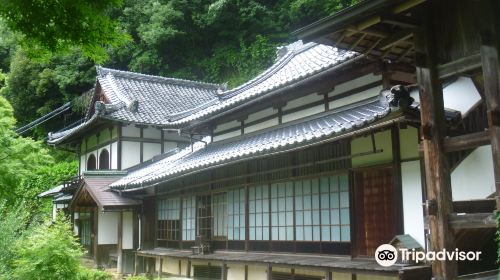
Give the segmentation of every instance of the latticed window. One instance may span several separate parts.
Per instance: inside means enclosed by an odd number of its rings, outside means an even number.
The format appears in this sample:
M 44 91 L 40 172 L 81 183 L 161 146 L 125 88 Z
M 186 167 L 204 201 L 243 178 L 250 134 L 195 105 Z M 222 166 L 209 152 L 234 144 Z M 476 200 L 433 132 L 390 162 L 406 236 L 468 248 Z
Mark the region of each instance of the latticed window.
M 164 240 L 175 241 L 180 240 L 180 197 L 163 199 L 157 201 L 157 215 L 158 219 L 157 221 L 158 225 L 157 226 L 158 231 L 157 234 L 158 240 Z
M 244 188 L 239 188 L 227 192 L 228 208 L 228 240 L 245 240 L 245 193 Z
M 294 212 L 293 203 L 293 182 L 287 182 L 285 183 L 279 183 L 271 185 L 271 214 L 272 240 L 294 240 L 294 233 L 293 210 Z
M 269 240 L 269 189 L 267 185 L 262 185 L 249 188 L 249 240 Z
M 212 206 L 214 219 L 213 222 L 213 238 L 216 240 L 225 240 L 227 236 L 228 217 L 227 216 L 227 195 L 224 191 L 224 193 L 217 193 L 212 196 Z
M 195 221 L 196 215 L 196 196 L 183 197 L 182 212 L 182 240 L 188 241 L 195 240 L 196 230 L 196 219 Z

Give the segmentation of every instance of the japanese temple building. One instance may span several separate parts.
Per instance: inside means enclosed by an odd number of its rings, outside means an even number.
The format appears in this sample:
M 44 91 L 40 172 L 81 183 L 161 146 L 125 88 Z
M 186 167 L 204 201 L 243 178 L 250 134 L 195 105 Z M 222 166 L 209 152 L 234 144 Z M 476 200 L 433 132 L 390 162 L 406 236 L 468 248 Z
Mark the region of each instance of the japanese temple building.
M 67 209 L 81 242 L 99 266 L 116 266 L 119 273 L 150 273 L 207 279 L 432 279 L 489 279 L 497 274 L 494 212 L 498 207 L 500 115 L 498 111 L 500 81 L 498 53 L 500 25 L 493 12 L 499 5 L 496 1 L 366 0 L 303 28 L 295 33 L 300 40 L 278 49 L 275 63 L 257 77 L 231 90 L 222 85 L 153 76 L 98 67 L 94 93 L 85 121 L 76 127 L 49 134 L 49 144 L 74 151 L 80 159 L 79 175 L 73 180 L 41 196 L 54 196 L 54 207 Z M 448 261 L 419 264 L 403 263 L 387 267 L 377 264 L 374 258 L 376 247 L 393 240 L 426 250 L 456 249 L 482 251 L 480 261 L 452 262 Z

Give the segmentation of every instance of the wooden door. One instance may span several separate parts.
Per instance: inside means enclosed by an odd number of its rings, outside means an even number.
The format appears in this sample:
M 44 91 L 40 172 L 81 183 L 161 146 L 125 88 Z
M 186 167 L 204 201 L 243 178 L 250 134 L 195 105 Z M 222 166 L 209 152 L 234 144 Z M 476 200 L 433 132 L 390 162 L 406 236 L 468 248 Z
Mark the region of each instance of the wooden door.
M 373 256 L 376 249 L 379 245 L 389 242 L 396 234 L 398 216 L 395 211 L 397 210 L 395 201 L 396 197 L 393 178 L 393 172 L 392 167 L 377 167 L 373 168 L 360 170 L 354 172 L 354 187 L 355 218 L 353 221 L 356 226 L 356 241 L 357 255 L 368 256 Z

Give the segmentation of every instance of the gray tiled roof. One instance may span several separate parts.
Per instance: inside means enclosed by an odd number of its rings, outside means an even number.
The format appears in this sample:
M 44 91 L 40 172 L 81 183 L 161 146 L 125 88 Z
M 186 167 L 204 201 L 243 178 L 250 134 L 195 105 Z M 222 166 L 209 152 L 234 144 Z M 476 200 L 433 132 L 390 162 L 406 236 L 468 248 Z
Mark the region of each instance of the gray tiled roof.
M 104 91 L 109 102 L 104 107 L 101 111 L 101 118 L 137 123 L 160 125 L 172 127 L 180 127 L 192 121 L 206 120 L 210 116 L 226 112 L 230 109 L 256 99 L 266 96 L 278 90 L 331 70 L 358 55 L 353 52 L 339 50 L 333 47 L 314 43 L 303 44 L 298 41 L 280 49 L 282 54 L 271 67 L 253 79 L 242 85 L 231 90 L 225 90 L 219 85 L 153 76 L 98 67 L 98 75 L 97 79 Z M 74 128 L 58 133 L 49 134 L 49 144 L 56 144 L 85 127 L 89 126 L 92 119 L 97 113 L 86 122 Z
M 165 181 L 180 175 L 197 171 L 224 163 L 233 162 L 261 154 L 270 154 L 274 152 L 283 152 L 292 148 L 320 141 L 337 136 L 364 126 L 386 116 L 391 110 L 387 103 L 372 99 L 341 108 L 335 111 L 319 115 L 317 118 L 293 124 L 279 126 L 267 131 L 245 135 L 235 138 L 230 141 L 217 142 L 209 144 L 205 147 L 201 144 L 193 153 L 190 148 L 170 157 L 166 158 L 134 172 L 111 184 L 111 188 L 118 188 L 130 190 L 148 186 L 161 181 Z
M 110 69 L 101 67 L 97 67 L 97 79 L 103 90 L 108 101 L 115 106 L 109 113 L 105 115 L 108 118 L 136 123 L 153 124 L 161 125 L 166 123 L 169 118 L 174 114 L 181 112 L 211 101 L 217 98 L 217 91 L 222 90 L 220 85 L 148 75 Z M 135 102 L 137 105 L 137 110 L 133 109 Z
M 173 115 L 168 125 L 177 125 L 204 118 L 207 116 L 222 112 L 228 109 L 265 95 L 276 90 L 314 76 L 340 65 L 345 62 L 357 56 L 357 53 L 338 49 L 334 47 L 313 43 L 304 44 L 300 41 L 298 41 L 283 48 L 288 52 L 283 55 L 269 68 L 261 74 L 244 84 L 231 90 L 226 91 L 219 93 L 220 99 L 205 104 L 200 107 L 177 114 Z
M 96 203 L 101 209 L 117 207 L 123 207 L 130 206 L 139 205 L 142 203 L 140 201 L 121 196 L 120 194 L 114 191 L 109 189 L 109 185 L 119 179 L 120 177 L 97 175 L 93 176 L 88 176 L 83 179 L 85 183 L 84 187 L 89 193 L 92 197 Z

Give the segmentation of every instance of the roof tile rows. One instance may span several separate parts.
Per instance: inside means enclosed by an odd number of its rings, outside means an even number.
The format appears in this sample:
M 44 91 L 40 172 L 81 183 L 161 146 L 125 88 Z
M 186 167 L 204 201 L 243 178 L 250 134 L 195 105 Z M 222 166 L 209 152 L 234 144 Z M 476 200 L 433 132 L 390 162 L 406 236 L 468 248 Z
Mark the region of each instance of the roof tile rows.
M 200 146 L 193 153 L 189 148 L 176 155 L 164 159 L 138 170 L 111 184 L 112 188 L 131 190 L 151 185 L 159 181 L 164 181 L 192 171 L 199 171 L 206 167 L 212 167 L 222 163 L 234 162 L 243 158 L 247 159 L 252 156 L 265 153 L 269 154 L 273 152 L 283 152 L 291 148 L 312 143 L 350 131 L 375 121 L 387 115 L 391 110 L 387 103 L 372 99 L 371 101 L 365 101 L 349 108 L 344 108 L 332 113 L 328 113 L 312 120 L 294 124 L 286 125 L 259 133 L 246 135 L 228 142 L 224 141 L 212 143 L 204 147 Z

